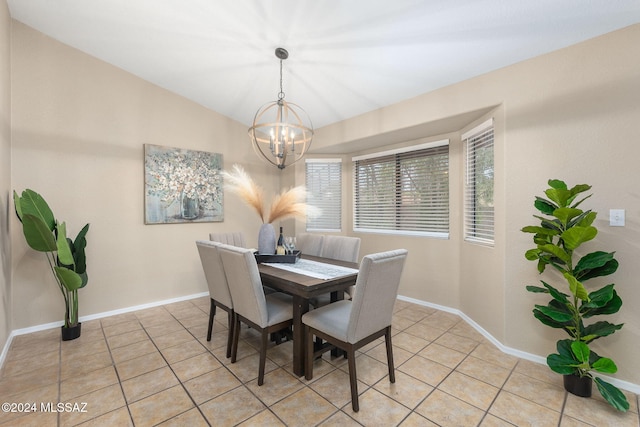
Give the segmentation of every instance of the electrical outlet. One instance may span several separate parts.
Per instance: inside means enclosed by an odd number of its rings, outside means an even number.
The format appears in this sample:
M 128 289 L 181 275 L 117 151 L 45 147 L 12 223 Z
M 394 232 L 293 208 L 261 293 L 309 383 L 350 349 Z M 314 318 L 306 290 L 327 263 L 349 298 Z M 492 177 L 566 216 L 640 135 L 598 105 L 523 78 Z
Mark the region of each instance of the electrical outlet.
M 623 209 L 610 209 L 610 226 L 625 226 L 625 210 Z

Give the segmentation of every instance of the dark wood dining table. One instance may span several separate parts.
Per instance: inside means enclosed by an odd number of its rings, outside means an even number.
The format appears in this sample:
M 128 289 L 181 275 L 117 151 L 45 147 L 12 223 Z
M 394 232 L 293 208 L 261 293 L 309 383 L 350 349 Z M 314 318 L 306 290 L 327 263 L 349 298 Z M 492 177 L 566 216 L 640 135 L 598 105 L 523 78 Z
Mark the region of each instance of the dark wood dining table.
M 293 299 L 293 370 L 296 375 L 304 376 L 305 344 L 304 326 L 301 319 L 304 314 L 309 311 L 309 300 L 322 294 L 331 293 L 331 302 L 343 299 L 345 290 L 356 284 L 357 272 L 336 278 L 322 279 L 296 273 L 261 263 L 258 266 L 263 285 L 291 295 Z M 355 269 L 359 268 L 358 263 L 345 262 L 332 259 L 301 255 L 305 259 Z

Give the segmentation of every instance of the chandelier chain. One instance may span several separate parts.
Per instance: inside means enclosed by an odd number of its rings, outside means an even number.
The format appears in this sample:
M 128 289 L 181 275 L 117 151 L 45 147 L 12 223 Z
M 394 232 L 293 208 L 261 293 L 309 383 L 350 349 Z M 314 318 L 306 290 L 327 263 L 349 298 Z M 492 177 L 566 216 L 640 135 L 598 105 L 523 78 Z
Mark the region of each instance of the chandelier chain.
M 283 100 L 285 96 L 284 92 L 283 91 L 283 59 L 280 59 L 280 91 L 278 94 L 278 98 L 279 100 Z

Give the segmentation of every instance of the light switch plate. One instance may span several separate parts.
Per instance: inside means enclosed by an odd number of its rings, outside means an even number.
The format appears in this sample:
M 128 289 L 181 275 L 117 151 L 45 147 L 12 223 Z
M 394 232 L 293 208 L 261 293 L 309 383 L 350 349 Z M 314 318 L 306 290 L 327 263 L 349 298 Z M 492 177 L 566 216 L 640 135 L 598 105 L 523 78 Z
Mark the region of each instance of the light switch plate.
M 623 209 L 610 209 L 610 226 L 625 226 L 625 210 Z

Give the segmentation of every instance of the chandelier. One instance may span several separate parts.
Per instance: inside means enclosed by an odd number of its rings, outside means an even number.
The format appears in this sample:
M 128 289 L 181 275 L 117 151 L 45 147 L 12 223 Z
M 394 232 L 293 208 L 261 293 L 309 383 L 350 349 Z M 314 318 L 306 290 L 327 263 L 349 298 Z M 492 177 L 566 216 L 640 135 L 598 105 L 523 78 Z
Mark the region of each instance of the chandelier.
M 280 91 L 278 95 L 278 100 L 264 105 L 256 112 L 252 126 L 248 131 L 254 150 L 266 160 L 281 169 L 294 163 L 302 158 L 309 148 L 313 137 L 313 128 L 310 120 L 306 112 L 296 104 L 285 101 L 285 95 L 283 91 L 282 74 L 282 61 L 288 58 L 288 52 L 283 48 L 276 48 L 275 53 L 276 57 L 280 59 Z

